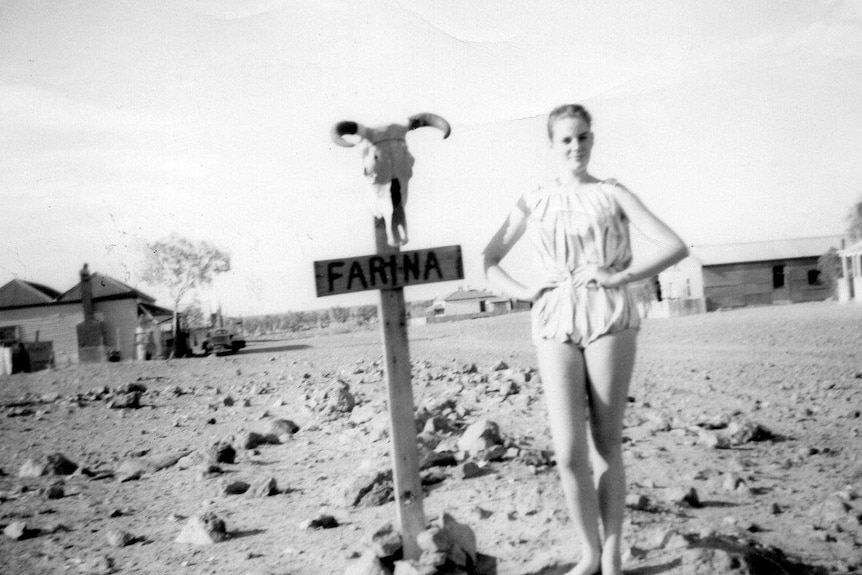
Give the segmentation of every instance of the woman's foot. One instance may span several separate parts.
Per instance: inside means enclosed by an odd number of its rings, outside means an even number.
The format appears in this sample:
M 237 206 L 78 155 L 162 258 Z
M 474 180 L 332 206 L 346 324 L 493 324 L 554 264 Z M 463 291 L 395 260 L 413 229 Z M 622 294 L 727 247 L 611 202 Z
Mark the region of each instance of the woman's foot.
M 601 568 L 600 573 L 603 575 L 622 575 L 622 566 L 621 555 L 618 549 L 617 549 L 612 546 L 607 546 L 603 548 L 601 560 Z
M 566 575 L 601 575 L 600 555 L 596 554 L 597 555 L 584 556 L 573 569 L 566 573 Z

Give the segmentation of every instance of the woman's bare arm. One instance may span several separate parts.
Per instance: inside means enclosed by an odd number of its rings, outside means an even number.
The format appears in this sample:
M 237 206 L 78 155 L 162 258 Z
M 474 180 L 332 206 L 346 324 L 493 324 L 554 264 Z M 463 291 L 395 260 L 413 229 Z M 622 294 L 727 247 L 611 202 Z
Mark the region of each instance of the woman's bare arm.
M 615 196 L 619 205 L 632 226 L 658 246 L 658 249 L 646 258 L 634 258 L 630 266 L 625 270 L 610 274 L 608 287 L 625 284 L 654 276 L 661 271 L 685 258 L 688 254 L 688 248 L 681 238 L 668 226 L 645 206 L 637 196 L 621 185 L 615 185 L 614 190 Z
M 533 301 L 546 289 L 554 285 L 547 282 L 529 286 L 522 284 L 514 279 L 501 267 L 500 263 L 522 236 L 526 228 L 527 216 L 527 210 L 522 198 L 512 210 L 488 244 L 483 252 L 484 256 L 484 266 L 486 278 L 493 288 L 511 297 L 527 301 Z

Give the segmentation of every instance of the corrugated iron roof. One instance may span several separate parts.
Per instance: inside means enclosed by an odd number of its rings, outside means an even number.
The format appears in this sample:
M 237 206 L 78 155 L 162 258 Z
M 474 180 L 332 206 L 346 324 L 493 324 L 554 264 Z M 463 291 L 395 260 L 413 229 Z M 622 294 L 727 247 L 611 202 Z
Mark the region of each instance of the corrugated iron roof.
M 703 265 L 716 265 L 762 261 L 782 260 L 821 256 L 831 248 L 840 249 L 843 236 L 823 236 L 813 237 L 767 241 L 712 245 L 700 245 L 691 247 L 691 256 Z
M 483 290 L 473 289 L 459 289 L 443 299 L 446 301 L 458 301 L 489 298 L 496 297 L 495 294 Z
M 0 288 L 0 309 L 41 305 L 53 302 L 60 294 L 58 291 L 38 283 L 25 281 L 17 278 L 10 281 Z
M 92 287 L 93 300 L 103 299 L 129 297 L 134 297 L 149 303 L 153 303 L 156 299 L 113 278 L 97 273 L 92 273 L 90 279 Z M 57 301 L 60 303 L 78 302 L 82 300 L 81 281 L 72 288 L 60 296 Z

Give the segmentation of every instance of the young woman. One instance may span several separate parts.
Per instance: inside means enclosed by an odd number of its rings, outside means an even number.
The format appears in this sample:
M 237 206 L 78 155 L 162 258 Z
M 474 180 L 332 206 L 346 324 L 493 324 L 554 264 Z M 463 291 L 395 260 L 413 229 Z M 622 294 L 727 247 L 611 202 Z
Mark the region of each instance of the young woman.
M 623 417 L 635 355 L 636 334 L 640 319 L 626 284 L 649 277 L 684 258 L 689 251 L 677 234 L 650 212 L 633 193 L 613 180 L 600 180 L 587 171 L 594 140 L 590 114 L 581 105 L 565 105 L 552 110 L 548 120 L 549 147 L 561 164 L 557 178 L 522 196 L 484 251 L 486 278 L 495 288 L 516 298 L 533 302 L 532 329 L 562 487 L 582 547 L 581 560 L 570 573 L 574 575 L 619 575 L 621 571 L 621 534 L 625 504 L 625 478 L 621 442 Z M 500 267 L 500 262 L 526 231 L 532 241 L 534 253 L 543 272 L 538 281 L 525 284 L 515 280 Z M 633 258 L 629 238 L 629 223 L 658 246 L 647 259 Z

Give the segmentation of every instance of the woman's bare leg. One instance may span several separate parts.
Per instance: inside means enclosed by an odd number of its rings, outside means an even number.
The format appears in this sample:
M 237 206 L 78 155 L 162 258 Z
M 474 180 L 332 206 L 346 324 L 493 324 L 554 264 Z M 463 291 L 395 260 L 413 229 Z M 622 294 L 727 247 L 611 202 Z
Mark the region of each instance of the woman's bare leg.
M 589 464 L 589 453 L 586 416 L 587 406 L 586 372 L 582 351 L 573 344 L 544 340 L 536 344 L 539 367 L 542 379 L 559 474 L 572 521 L 582 546 L 581 560 L 569 574 L 574 575 L 593 575 L 599 572 L 601 558 L 601 547 L 599 529 L 599 503 Z
M 626 483 L 622 454 L 622 424 L 634 362 L 637 330 L 628 330 L 601 337 L 588 345 L 584 352 L 588 380 L 591 440 L 590 456 L 597 485 L 599 505 L 603 528 L 602 557 L 602 575 L 621 575 L 621 539 L 625 505 Z

